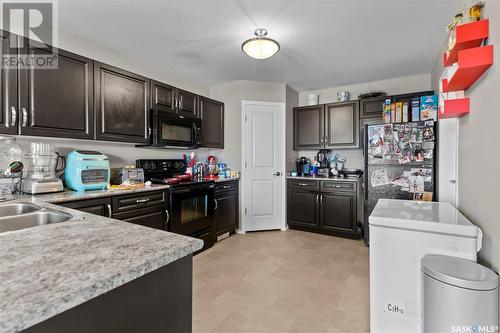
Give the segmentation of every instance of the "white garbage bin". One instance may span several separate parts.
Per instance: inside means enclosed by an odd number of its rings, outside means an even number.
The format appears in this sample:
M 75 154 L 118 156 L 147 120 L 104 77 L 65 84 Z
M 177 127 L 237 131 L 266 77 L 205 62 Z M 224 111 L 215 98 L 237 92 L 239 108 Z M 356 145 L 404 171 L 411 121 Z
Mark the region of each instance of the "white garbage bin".
M 421 259 L 422 297 L 422 332 L 428 333 L 465 332 L 498 332 L 498 276 L 491 270 L 472 261 L 460 258 L 440 255 L 426 255 Z

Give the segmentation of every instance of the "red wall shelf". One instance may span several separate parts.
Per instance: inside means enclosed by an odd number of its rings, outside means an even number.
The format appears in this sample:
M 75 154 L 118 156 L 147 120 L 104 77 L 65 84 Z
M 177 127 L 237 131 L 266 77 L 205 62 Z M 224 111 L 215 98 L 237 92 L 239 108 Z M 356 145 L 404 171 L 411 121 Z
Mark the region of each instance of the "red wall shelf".
M 452 50 L 450 52 L 448 56 L 445 51 L 443 58 L 444 66 L 449 66 L 456 62 L 457 62 L 458 56 L 459 51 L 480 46 L 484 39 L 488 37 L 489 33 L 489 20 L 487 19 L 478 21 L 459 25 L 456 26 L 456 42 Z
M 489 46 L 479 47 L 463 50 L 458 53 L 458 68 L 449 81 L 444 79 L 442 83 L 443 88 L 443 92 L 447 92 L 467 90 L 472 85 L 493 63 L 493 45 L 487 45 Z
M 453 99 L 444 101 L 444 110 L 440 110 L 439 114 L 439 118 L 441 119 L 462 117 L 470 112 L 470 98 L 464 98 L 462 99 Z

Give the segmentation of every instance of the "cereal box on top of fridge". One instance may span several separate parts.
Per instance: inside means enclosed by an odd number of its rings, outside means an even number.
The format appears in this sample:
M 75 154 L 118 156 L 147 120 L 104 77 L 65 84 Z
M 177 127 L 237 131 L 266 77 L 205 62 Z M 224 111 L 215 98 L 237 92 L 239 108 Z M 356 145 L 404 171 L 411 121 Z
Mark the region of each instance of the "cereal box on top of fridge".
M 428 120 L 432 120 L 437 121 L 437 117 L 438 99 L 437 95 L 431 95 L 429 96 L 422 96 L 420 99 L 420 120 L 423 121 Z

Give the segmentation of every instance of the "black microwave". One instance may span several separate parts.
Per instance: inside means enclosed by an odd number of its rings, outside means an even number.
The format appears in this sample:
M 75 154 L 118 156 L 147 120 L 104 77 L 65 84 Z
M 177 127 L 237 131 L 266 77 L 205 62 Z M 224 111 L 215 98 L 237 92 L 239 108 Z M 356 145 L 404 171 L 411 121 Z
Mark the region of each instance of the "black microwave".
M 190 115 L 186 113 L 178 113 L 169 109 L 170 110 L 163 110 L 159 108 L 156 108 L 151 111 L 152 142 L 151 143 L 153 147 L 162 148 L 198 148 L 201 144 L 201 120 L 193 115 Z

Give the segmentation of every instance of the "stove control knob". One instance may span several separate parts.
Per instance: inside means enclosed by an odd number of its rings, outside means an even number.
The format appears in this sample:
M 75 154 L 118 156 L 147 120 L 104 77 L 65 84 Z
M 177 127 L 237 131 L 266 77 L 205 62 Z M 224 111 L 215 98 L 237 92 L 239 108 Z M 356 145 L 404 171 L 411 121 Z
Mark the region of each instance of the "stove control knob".
M 156 169 L 156 164 L 153 162 L 151 162 L 150 167 L 152 169 Z
M 150 163 L 146 162 L 143 164 L 143 168 L 147 170 L 148 168 L 149 170 L 149 164 Z

